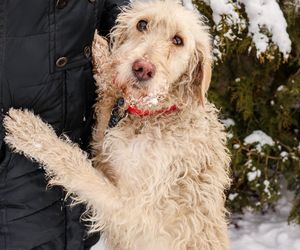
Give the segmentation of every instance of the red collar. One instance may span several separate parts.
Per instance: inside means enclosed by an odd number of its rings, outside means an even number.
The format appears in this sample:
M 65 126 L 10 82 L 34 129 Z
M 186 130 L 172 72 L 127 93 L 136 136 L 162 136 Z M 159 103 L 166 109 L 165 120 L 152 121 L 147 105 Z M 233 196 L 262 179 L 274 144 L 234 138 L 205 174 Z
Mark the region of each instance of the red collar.
M 141 110 L 139 109 L 135 106 L 129 106 L 127 110 L 128 112 L 128 113 L 139 116 L 143 117 L 146 116 L 162 114 L 168 114 L 178 110 L 177 106 L 175 105 L 173 105 L 166 109 L 154 110 Z

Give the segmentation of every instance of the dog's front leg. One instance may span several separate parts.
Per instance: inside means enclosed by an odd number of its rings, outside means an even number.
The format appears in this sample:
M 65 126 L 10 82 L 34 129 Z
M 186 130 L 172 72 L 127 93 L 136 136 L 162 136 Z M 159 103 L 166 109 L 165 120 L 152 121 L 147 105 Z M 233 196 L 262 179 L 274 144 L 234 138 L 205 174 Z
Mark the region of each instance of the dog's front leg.
M 8 114 L 4 119 L 4 126 L 6 130 L 6 134 L 5 141 L 17 152 L 23 153 L 30 158 L 34 159 L 43 165 L 45 170 L 50 178 L 50 184 L 63 186 L 69 193 L 76 194 L 79 201 L 87 203 L 95 209 L 109 212 L 120 206 L 119 194 L 117 189 L 104 175 L 93 168 L 91 162 L 87 157 L 87 154 L 82 151 L 77 145 L 73 144 L 69 141 L 58 138 L 52 128 L 31 112 L 11 109 Z

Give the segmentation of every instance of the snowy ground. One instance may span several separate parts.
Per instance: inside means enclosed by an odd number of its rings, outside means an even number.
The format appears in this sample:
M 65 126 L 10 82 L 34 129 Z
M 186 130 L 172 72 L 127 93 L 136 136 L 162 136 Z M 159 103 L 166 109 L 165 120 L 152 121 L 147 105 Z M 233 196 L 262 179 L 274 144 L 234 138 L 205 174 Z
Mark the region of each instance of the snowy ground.
M 271 213 L 264 215 L 245 214 L 239 222 L 238 220 L 239 230 L 231 226 L 230 231 L 230 235 L 232 242 L 232 250 L 300 250 L 300 225 L 287 225 L 287 217 L 291 207 L 289 203 L 286 199 L 283 199 L 277 203 L 276 213 Z M 105 250 L 104 244 L 101 240 L 92 250 Z
M 287 217 L 291 207 L 289 203 L 284 199 L 277 203 L 276 213 L 269 213 L 265 215 L 261 215 L 245 214 L 242 220 L 238 221 L 239 229 L 230 228 L 230 234 L 232 242 L 232 250 L 237 250 L 300 250 L 300 225 L 288 225 L 287 221 Z

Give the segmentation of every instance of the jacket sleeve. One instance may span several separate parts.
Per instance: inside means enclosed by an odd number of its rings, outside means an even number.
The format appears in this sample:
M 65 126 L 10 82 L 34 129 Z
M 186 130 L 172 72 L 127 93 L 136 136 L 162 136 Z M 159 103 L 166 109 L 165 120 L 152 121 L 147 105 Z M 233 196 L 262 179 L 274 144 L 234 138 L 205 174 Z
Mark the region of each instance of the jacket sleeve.
M 129 4 L 129 0 L 105 0 L 105 2 L 100 16 L 99 21 L 97 28 L 99 32 L 102 36 L 106 36 L 114 25 L 118 14 L 119 14 L 121 10 L 121 6 L 125 6 L 125 5 Z

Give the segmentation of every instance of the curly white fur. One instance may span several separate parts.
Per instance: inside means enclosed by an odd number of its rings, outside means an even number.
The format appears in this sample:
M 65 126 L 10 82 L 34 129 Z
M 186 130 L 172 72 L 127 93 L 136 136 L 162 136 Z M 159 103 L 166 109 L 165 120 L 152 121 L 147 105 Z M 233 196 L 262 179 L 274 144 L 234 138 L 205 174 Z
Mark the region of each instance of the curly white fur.
M 7 131 L 6 142 L 16 150 L 43 164 L 52 184 L 64 186 L 77 202 L 85 202 L 93 213 L 88 220 L 92 223 L 92 230 L 103 230 L 109 248 L 116 250 L 168 250 L 198 249 L 209 250 L 223 250 L 230 249 L 227 228 L 224 190 L 229 186 L 228 168 L 230 160 L 226 146 L 226 136 L 223 127 L 218 120 L 216 108 L 205 100 L 205 94 L 209 86 L 211 62 L 209 36 L 203 23 L 198 19 L 198 15 L 169 0 L 157 1 L 147 3 L 134 3 L 125 9 L 118 19 L 116 27 L 112 34 L 112 45 L 110 52 L 105 50 L 106 42 L 99 37 L 95 39 L 94 48 L 95 77 L 98 83 L 99 99 L 95 106 L 97 121 L 92 145 L 94 150 L 93 168 L 92 163 L 78 147 L 67 140 L 58 138 L 52 129 L 29 111 L 11 110 L 4 122 Z M 122 84 L 112 84 L 128 62 L 127 51 L 139 38 L 142 44 L 131 56 L 132 60 L 142 52 L 148 54 L 151 61 L 165 67 L 158 66 L 159 75 L 148 84 L 154 86 L 160 77 L 166 78 L 168 92 L 158 105 L 160 107 L 176 103 L 178 111 L 172 113 L 143 117 L 128 115 L 114 128 L 107 130 L 106 126 L 112 106 L 117 97 L 124 94 L 120 86 L 125 84 L 129 92 L 134 91 L 128 80 L 131 76 L 121 78 Z M 159 20 L 157 29 L 165 28 L 172 36 L 178 33 L 183 34 L 188 47 L 181 50 L 165 44 L 163 48 L 153 49 L 154 55 L 143 49 L 145 45 L 142 41 L 149 43 L 154 40 L 133 31 L 135 24 L 140 18 L 146 18 L 151 21 Z M 153 28 L 154 36 L 159 40 L 163 34 Z M 173 19 L 163 14 L 165 10 L 179 19 Z M 179 62 L 180 55 L 187 60 Z M 178 72 L 172 73 L 176 68 L 182 69 Z M 156 87 L 160 90 L 161 82 Z M 152 94 L 147 92 L 151 87 L 142 92 Z M 165 57 L 165 50 L 169 51 Z

